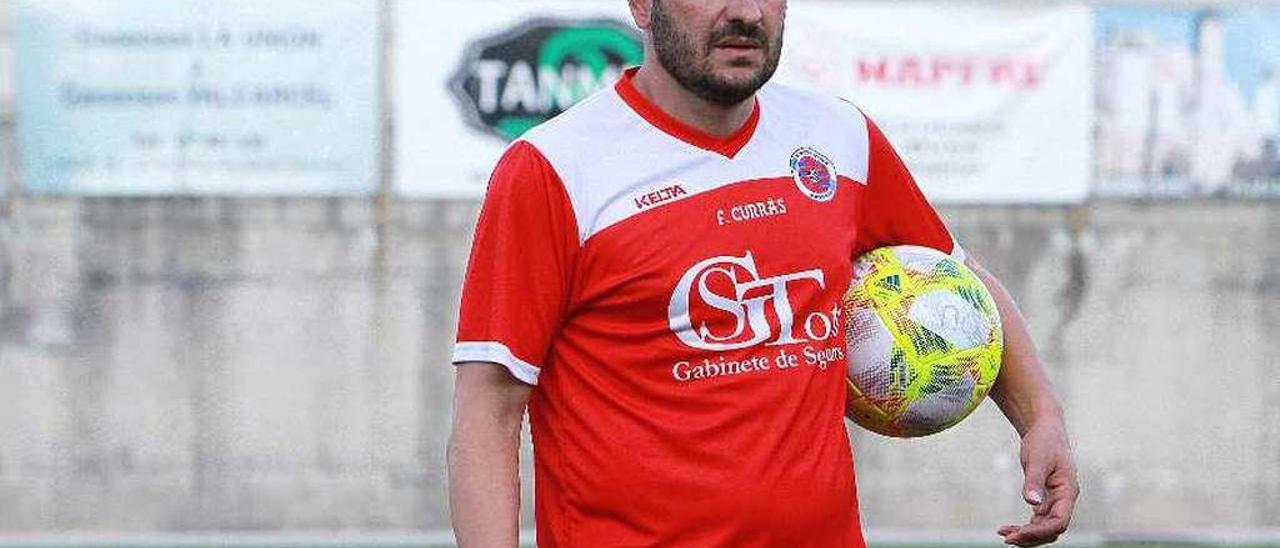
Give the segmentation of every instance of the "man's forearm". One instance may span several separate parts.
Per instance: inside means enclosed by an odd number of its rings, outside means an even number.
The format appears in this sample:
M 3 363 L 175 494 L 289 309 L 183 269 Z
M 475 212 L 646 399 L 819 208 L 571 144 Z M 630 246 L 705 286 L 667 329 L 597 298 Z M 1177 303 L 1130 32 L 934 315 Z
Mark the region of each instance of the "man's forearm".
M 1001 372 L 990 395 L 1021 436 L 1025 435 L 1028 429 L 1045 419 L 1062 423 L 1062 410 L 1060 402 L 1054 392 L 1039 358 L 1025 321 L 1012 297 L 999 280 L 971 259 L 967 263 L 987 286 L 996 302 L 1002 322 L 1004 347 Z
M 1008 524 L 998 528 L 997 533 L 1005 538 L 1005 543 L 1023 547 L 1038 546 L 1056 541 L 1068 528 L 1079 493 L 1079 486 L 1063 416 L 1063 410 L 1037 354 L 1025 321 L 1009 293 L 997 279 L 971 259 L 968 264 L 988 288 L 995 300 L 1001 316 L 1004 345 L 1002 369 L 990 394 L 1021 437 L 1020 459 L 1024 478 L 1021 497 L 1032 507 L 1032 517 L 1023 525 Z
M 472 364 L 460 366 L 455 395 L 453 430 L 448 447 L 448 481 L 452 525 L 459 547 L 495 547 L 514 548 L 518 545 L 520 496 L 519 463 L 520 430 L 522 422 L 523 405 L 520 386 L 503 386 L 513 382 L 499 367 L 491 364 Z M 522 397 L 527 401 L 527 386 Z

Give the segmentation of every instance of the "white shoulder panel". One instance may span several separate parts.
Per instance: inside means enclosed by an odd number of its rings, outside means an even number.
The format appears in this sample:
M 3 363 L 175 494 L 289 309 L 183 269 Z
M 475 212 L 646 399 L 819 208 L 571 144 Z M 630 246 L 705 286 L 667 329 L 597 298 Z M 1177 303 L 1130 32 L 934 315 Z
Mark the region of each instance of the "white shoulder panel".
M 779 139 L 775 146 L 793 145 L 787 151 L 788 157 L 796 146 L 805 146 L 819 150 L 836 164 L 839 175 L 851 178 L 860 183 L 867 182 L 869 158 L 869 138 L 867 121 L 862 112 L 854 105 L 838 98 L 774 83 L 762 88 L 760 95 L 769 129 L 769 137 Z
M 749 143 L 732 159 L 694 146 L 656 128 L 628 106 L 613 88 L 602 90 L 555 118 L 527 132 L 524 137 L 546 157 L 561 178 L 571 201 L 582 242 L 599 232 L 634 215 L 731 184 L 754 180 L 791 176 L 789 161 L 794 151 L 803 146 L 818 150 L 833 161 L 839 174 L 862 183 L 867 180 L 868 140 L 866 121 L 856 108 L 839 100 L 771 84 L 760 91 L 760 121 Z

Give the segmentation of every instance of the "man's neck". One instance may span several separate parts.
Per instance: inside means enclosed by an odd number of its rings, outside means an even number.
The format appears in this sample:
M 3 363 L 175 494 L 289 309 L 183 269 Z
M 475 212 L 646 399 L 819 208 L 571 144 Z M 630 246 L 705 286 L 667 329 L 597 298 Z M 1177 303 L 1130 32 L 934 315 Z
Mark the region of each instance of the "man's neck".
M 738 131 L 746 122 L 751 115 L 754 108 L 754 96 L 733 106 L 724 106 L 704 100 L 686 89 L 663 68 L 655 63 L 645 62 L 633 77 L 632 82 L 639 93 L 667 114 L 688 125 L 716 137 L 726 137 Z

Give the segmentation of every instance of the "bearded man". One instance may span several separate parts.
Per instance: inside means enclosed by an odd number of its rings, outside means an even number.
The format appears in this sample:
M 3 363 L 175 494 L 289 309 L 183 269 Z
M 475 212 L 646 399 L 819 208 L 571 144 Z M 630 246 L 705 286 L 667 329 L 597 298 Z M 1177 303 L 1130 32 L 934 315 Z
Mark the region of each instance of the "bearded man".
M 449 453 L 450 500 L 455 534 L 461 547 L 516 547 L 519 528 L 518 434 L 526 407 L 533 432 L 537 542 L 542 547 L 662 546 L 691 547 L 863 547 L 851 451 L 845 429 L 846 366 L 818 367 L 784 358 L 809 353 L 839 356 L 844 343 L 839 325 L 841 296 L 857 256 L 881 246 L 912 244 L 941 250 L 965 261 L 994 293 L 1004 323 L 1003 371 L 991 395 L 1021 436 L 1026 500 L 1034 509 L 1029 524 L 999 528 L 1007 543 L 1029 547 L 1053 541 L 1067 528 L 1078 490 L 1061 411 L 1016 306 L 1003 286 L 962 250 L 917 187 L 909 171 L 876 125 L 849 103 L 769 83 L 781 54 L 786 0 L 629 0 L 635 24 L 644 31 L 645 61 L 617 82 L 512 143 L 493 173 L 476 232 L 459 317 L 453 433 Z

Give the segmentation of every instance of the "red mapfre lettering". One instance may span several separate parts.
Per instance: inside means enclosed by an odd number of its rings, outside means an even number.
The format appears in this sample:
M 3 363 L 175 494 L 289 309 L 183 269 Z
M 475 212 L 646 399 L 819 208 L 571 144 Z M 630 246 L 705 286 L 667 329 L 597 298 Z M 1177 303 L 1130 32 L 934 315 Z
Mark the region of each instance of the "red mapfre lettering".
M 876 85 L 910 87 L 938 87 L 944 85 L 969 86 L 981 83 L 991 85 L 1027 89 L 1036 87 L 1042 82 L 1043 66 L 1038 60 L 998 57 L 994 58 L 936 57 L 902 56 L 892 57 L 860 58 L 855 61 L 855 73 L 860 83 Z

